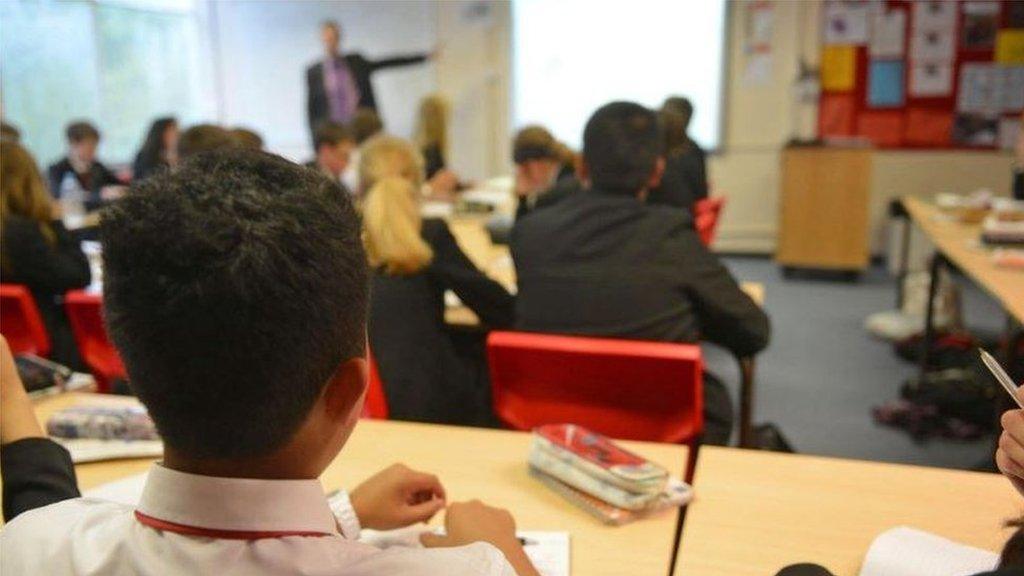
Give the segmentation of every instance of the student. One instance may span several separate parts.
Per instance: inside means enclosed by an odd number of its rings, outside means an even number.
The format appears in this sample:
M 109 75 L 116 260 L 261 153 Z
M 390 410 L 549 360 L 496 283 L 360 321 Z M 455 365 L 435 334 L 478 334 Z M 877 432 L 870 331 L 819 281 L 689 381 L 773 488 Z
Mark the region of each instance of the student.
M 325 177 L 275 156 L 243 150 L 227 150 L 196 156 L 176 171 L 144 180 L 105 213 L 101 223 L 105 262 L 105 318 L 136 392 L 156 424 L 164 444 L 163 460 L 151 467 L 140 503 L 136 507 L 79 497 L 20 514 L 0 532 L 0 574 L 82 575 L 145 572 L 155 574 L 500 574 L 536 575 L 514 533 L 514 523 L 508 513 L 475 503 L 450 505 L 446 517 L 447 536 L 423 536 L 427 549 L 378 549 L 355 541 L 360 528 L 391 529 L 427 520 L 446 505 L 444 489 L 436 477 L 394 465 L 358 487 L 332 511 L 317 479 L 342 448 L 359 419 L 366 387 L 365 330 L 368 273 L 356 214 L 348 197 Z
M 754 354 L 768 345 L 769 323 L 766 314 L 742 291 L 727 270 L 701 243 L 686 211 L 644 203 L 647 191 L 658 183 L 664 164 L 657 114 L 635 103 L 615 102 L 596 110 L 585 127 L 581 175 L 590 187 L 519 221 L 512 231 L 511 249 L 518 277 L 517 328 L 528 331 L 676 342 L 696 342 L 703 338 L 722 345 L 738 355 Z M 731 432 L 731 404 L 725 387 L 709 373 L 705 375 L 705 441 L 725 444 Z
M 256 151 L 264 150 L 264 140 L 260 134 L 250 129 L 242 127 L 236 127 L 229 130 L 234 138 L 237 145 L 243 148 Z
M 650 191 L 648 202 L 686 208 L 692 215 L 695 202 L 708 196 L 708 187 L 706 173 L 706 155 L 696 142 L 691 139 L 688 133 L 688 129 L 693 112 L 693 107 L 689 100 L 683 97 L 671 97 L 666 100 L 660 112 L 664 130 L 666 166 L 661 183 Z
M 547 129 L 537 124 L 521 128 L 513 138 L 513 160 L 515 164 L 515 186 L 514 190 L 518 200 L 516 215 L 517 219 L 536 209 L 552 205 L 579 189 L 579 184 L 573 175 L 564 175 L 565 152 Z
M 212 124 L 199 124 L 189 128 L 181 134 L 178 144 L 178 154 L 181 161 L 197 154 L 218 150 L 239 147 L 239 143 L 231 131 Z
M 84 369 L 63 306 L 63 297 L 66 291 L 85 287 L 90 283 L 91 275 L 88 260 L 61 221 L 59 206 L 48 194 L 34 159 L 21 145 L 3 140 L 0 144 L 0 228 L 2 235 L 0 246 L 0 269 L 4 282 L 25 285 L 31 292 L 51 340 L 51 359 L 74 369 Z
M 461 358 L 445 325 L 445 292 L 450 289 L 490 327 L 509 327 L 513 322 L 514 299 L 503 287 L 480 272 L 460 249 L 444 220 L 421 218 L 418 198 L 423 179 L 421 156 L 409 142 L 393 137 L 379 136 L 364 146 L 360 177 L 366 188 L 363 204 L 364 243 L 373 272 L 369 322 L 370 345 L 384 384 L 390 416 L 396 419 L 459 424 L 488 424 L 492 422 L 489 381 L 482 351 L 475 358 Z
M 107 200 L 115 198 L 120 195 L 112 188 L 123 184 L 119 178 L 103 164 L 96 159 L 96 153 L 101 137 L 99 131 L 90 123 L 83 121 L 77 121 L 67 125 L 66 132 L 68 152 L 64 158 L 49 167 L 48 172 L 50 193 L 59 200 L 64 190 L 66 176 L 73 176 L 75 183 L 85 191 L 85 208 L 90 211 L 97 209 Z
M 349 190 L 358 191 L 362 189 L 359 181 L 360 149 L 363 144 L 375 136 L 382 133 L 384 128 L 381 118 L 374 109 L 366 108 L 360 108 L 355 113 L 351 122 L 347 125 L 357 147 L 352 154 L 350 163 L 342 178 L 344 184 Z
M 447 133 L 448 129 L 450 111 L 448 102 L 439 94 L 434 94 L 423 98 L 420 104 L 417 123 L 415 140 L 423 155 L 425 162 L 425 172 L 428 179 L 447 167 L 448 137 Z
M 178 123 L 174 117 L 164 117 L 154 120 L 149 129 L 143 144 L 136 156 L 133 165 L 133 180 L 140 180 L 161 171 L 172 169 L 178 162 L 178 141 L 180 134 Z
M 23 512 L 64 500 L 80 496 L 72 462 L 67 450 L 47 438 L 35 417 L 33 404 L 26 392 L 19 376 L 7 341 L 0 335 L 0 472 L 3 488 L 3 518 L 7 523 Z
M 350 165 L 353 151 L 355 147 L 355 141 L 348 129 L 343 125 L 335 122 L 327 121 L 318 126 L 314 134 L 314 142 L 316 157 L 305 165 L 318 170 L 326 176 L 343 186 L 341 178 Z

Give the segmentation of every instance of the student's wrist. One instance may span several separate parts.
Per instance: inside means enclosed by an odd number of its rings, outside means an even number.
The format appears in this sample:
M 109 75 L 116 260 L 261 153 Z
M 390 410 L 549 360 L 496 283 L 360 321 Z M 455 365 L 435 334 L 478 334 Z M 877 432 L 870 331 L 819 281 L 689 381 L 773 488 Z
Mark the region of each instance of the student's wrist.
M 350 540 L 358 540 L 361 534 L 362 526 L 359 513 L 346 490 L 339 490 L 330 495 L 328 499 L 330 508 L 341 530 L 344 537 Z

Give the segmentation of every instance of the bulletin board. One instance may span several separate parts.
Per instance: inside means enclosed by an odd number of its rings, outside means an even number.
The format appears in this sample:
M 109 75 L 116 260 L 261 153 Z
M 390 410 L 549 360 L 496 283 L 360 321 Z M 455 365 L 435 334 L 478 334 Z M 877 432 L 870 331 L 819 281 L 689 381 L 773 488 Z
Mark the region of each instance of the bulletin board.
M 829 0 L 823 10 L 818 130 L 822 138 L 863 138 L 880 148 L 968 148 L 987 149 L 1012 148 L 1021 125 L 1021 113 L 1024 108 L 1024 0 Z

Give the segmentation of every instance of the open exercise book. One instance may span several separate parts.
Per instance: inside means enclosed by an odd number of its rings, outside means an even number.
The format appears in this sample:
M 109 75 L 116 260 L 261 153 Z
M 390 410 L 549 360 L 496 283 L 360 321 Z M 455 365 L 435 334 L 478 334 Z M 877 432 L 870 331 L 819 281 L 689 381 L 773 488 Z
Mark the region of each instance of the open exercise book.
M 908 527 L 897 527 L 884 532 L 875 539 L 869 549 L 859 576 L 970 576 L 995 569 L 999 556 L 992 552 L 957 543 L 942 537 Z
M 524 549 L 542 576 L 570 576 L 570 538 L 568 532 L 519 531 L 518 535 L 524 545 Z M 83 496 L 135 506 L 140 500 L 148 474 L 143 473 L 105 484 L 85 492 Z M 360 540 L 368 544 L 381 548 L 397 546 L 420 547 L 419 534 L 427 530 L 437 530 L 434 528 L 419 525 L 392 531 L 364 530 Z

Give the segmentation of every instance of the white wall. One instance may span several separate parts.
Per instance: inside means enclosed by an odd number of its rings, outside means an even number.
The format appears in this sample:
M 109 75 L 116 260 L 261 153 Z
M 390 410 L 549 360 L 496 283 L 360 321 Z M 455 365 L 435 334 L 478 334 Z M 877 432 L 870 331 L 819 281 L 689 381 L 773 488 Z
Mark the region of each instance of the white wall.
M 322 1 L 212 0 L 208 5 L 214 56 L 220 79 L 220 119 L 224 124 L 249 126 L 264 135 L 269 149 L 297 160 L 306 160 L 311 153 L 306 111 L 305 68 L 323 55 L 319 37 L 319 24 L 326 19 L 335 19 L 344 26 L 342 50 L 359 51 L 370 59 L 406 53 L 432 51 L 437 44 L 435 3 L 415 0 L 386 1 Z M 435 65 L 428 64 L 376 72 L 373 78 L 380 111 L 388 131 L 405 136 L 412 135 L 417 102 L 435 88 Z

